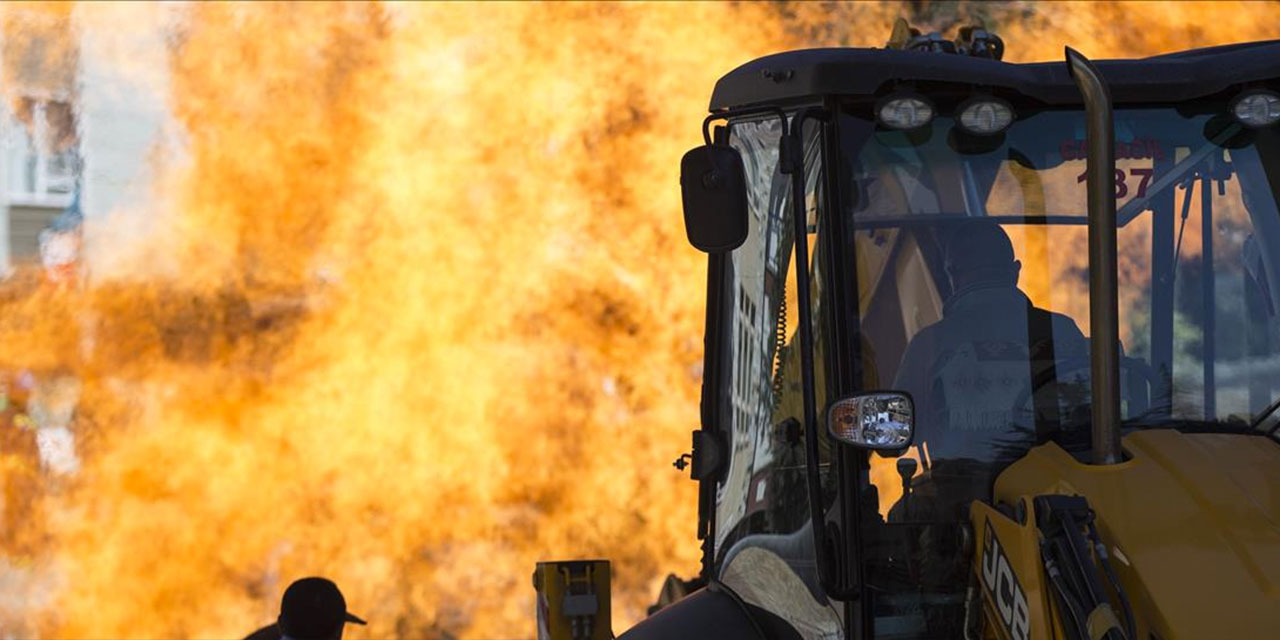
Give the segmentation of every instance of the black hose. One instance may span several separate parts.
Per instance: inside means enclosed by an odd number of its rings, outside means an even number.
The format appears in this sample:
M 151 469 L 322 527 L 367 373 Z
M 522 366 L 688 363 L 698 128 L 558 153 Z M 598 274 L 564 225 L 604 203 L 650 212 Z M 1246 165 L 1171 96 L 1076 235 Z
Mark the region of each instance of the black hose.
M 1125 619 L 1125 625 L 1127 636 L 1130 640 L 1136 640 L 1136 621 L 1129 601 L 1110 563 L 1105 547 L 1102 543 L 1095 524 L 1091 522 L 1089 526 L 1090 536 L 1094 543 L 1096 553 L 1105 574 L 1120 601 Z
M 1045 569 L 1051 583 L 1063 614 L 1062 618 L 1065 623 L 1070 618 L 1070 635 L 1074 638 L 1081 640 L 1088 640 L 1086 629 L 1085 616 L 1065 582 L 1056 562 L 1051 555 L 1051 551 L 1044 550 Z
M 1190 180 L 1184 186 L 1184 197 L 1181 215 L 1181 220 L 1175 249 L 1173 278 L 1176 280 L 1177 267 L 1180 259 L 1180 250 L 1187 220 L 1188 220 L 1191 201 L 1192 196 L 1194 192 L 1195 180 Z

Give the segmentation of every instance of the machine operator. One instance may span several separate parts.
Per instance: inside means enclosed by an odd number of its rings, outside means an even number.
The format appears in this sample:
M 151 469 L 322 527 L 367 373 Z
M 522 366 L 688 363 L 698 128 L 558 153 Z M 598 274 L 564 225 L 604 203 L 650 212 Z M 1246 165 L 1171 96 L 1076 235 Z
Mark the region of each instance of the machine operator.
M 1066 315 L 1038 309 L 1017 286 L 1021 267 L 1007 233 L 991 219 L 967 220 L 954 230 L 944 245 L 945 269 L 954 291 L 944 305 L 942 319 L 918 331 L 905 349 L 893 387 L 911 393 L 915 402 L 917 444 L 923 443 L 930 460 L 972 460 L 987 465 L 1020 457 L 1037 439 L 1036 413 L 1031 407 L 1032 380 L 1062 360 L 1087 354 L 1087 343 L 1076 322 Z

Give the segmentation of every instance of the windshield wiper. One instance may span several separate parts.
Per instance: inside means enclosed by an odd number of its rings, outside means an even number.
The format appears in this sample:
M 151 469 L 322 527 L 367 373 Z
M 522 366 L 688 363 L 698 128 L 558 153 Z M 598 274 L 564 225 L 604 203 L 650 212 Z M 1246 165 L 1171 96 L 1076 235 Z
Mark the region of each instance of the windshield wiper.
M 1256 423 L 1247 423 L 1239 418 L 1222 420 L 1205 420 L 1173 418 L 1157 418 L 1147 415 L 1127 419 L 1122 422 L 1122 430 L 1143 431 L 1147 430 L 1166 429 L 1189 434 L 1220 434 L 1243 435 L 1270 437 L 1274 440 L 1274 434 L 1261 431 L 1256 427 Z

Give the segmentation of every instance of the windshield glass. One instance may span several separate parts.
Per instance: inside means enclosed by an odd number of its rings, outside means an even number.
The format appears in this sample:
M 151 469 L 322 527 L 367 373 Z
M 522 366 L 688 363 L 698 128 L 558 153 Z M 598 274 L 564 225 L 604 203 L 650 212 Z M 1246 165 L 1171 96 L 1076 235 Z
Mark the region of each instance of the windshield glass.
M 945 116 L 916 132 L 888 131 L 848 113 L 841 127 L 847 162 L 845 213 L 855 221 L 863 331 L 875 348 L 876 376 L 914 394 L 922 426 L 920 440 L 928 458 L 961 458 L 987 462 L 1016 459 L 1030 442 L 1070 431 L 1088 418 L 1088 305 L 1084 119 L 1081 111 L 1047 111 L 1023 115 L 1005 134 L 985 139 L 965 135 Z M 1273 400 L 1280 363 L 1273 285 L 1280 256 L 1280 222 L 1276 207 L 1276 165 L 1278 133 L 1273 129 L 1248 130 L 1207 108 L 1203 114 L 1151 108 L 1116 111 L 1117 198 L 1124 416 L 1133 427 L 1221 424 L 1225 430 L 1247 424 Z
M 960 522 L 970 500 L 987 499 L 996 474 L 1036 444 L 1051 440 L 1082 456 L 1089 449 L 1089 336 L 1084 113 L 1076 109 L 1021 113 L 1005 133 L 983 138 L 965 135 L 951 118 L 939 116 L 923 129 L 904 133 L 878 127 L 865 107 L 850 106 L 839 118 L 841 215 L 853 221 L 860 322 L 868 379 L 912 394 L 916 405 L 916 445 L 906 455 L 918 460 L 908 505 L 894 460 L 871 458 L 870 482 L 877 489 L 880 521 L 888 523 Z M 1280 177 L 1280 127 L 1245 129 L 1228 117 L 1224 102 L 1174 108 L 1120 108 L 1115 113 L 1122 397 L 1125 430 L 1157 428 L 1233 431 L 1271 429 L 1275 421 L 1254 422 L 1275 399 L 1280 382 L 1280 289 L 1280 214 L 1276 206 Z M 919 607 L 885 596 L 876 606 L 877 630 L 928 628 L 947 638 L 962 613 L 958 593 L 942 597 L 924 617 L 902 613 Z M 956 562 L 933 562 L 925 573 L 874 560 L 867 576 L 874 589 L 890 593 L 903 586 L 963 584 L 967 558 L 956 553 Z

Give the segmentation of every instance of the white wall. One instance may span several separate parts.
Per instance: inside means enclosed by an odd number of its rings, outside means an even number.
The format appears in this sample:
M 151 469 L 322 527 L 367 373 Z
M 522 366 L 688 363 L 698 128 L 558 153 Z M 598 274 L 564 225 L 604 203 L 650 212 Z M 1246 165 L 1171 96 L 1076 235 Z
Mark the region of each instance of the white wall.
M 10 241 L 9 236 L 10 224 L 9 209 L 7 201 L 7 195 L 9 191 L 7 182 L 8 172 L 5 163 L 7 154 L 0 152 L 0 280 L 8 274 L 11 267 L 10 258 Z M 3 144 L 4 125 L 0 124 L 0 144 Z
M 73 16 L 80 43 L 78 97 L 81 154 L 84 161 L 81 204 L 86 220 L 86 257 L 91 264 L 100 262 L 116 239 L 145 231 L 155 201 L 152 180 L 173 126 L 170 111 L 169 51 L 165 35 L 170 31 L 172 11 L 156 5 L 85 3 L 78 6 Z M 94 222 L 105 222 L 110 215 L 109 229 L 100 230 L 112 239 L 94 243 Z

